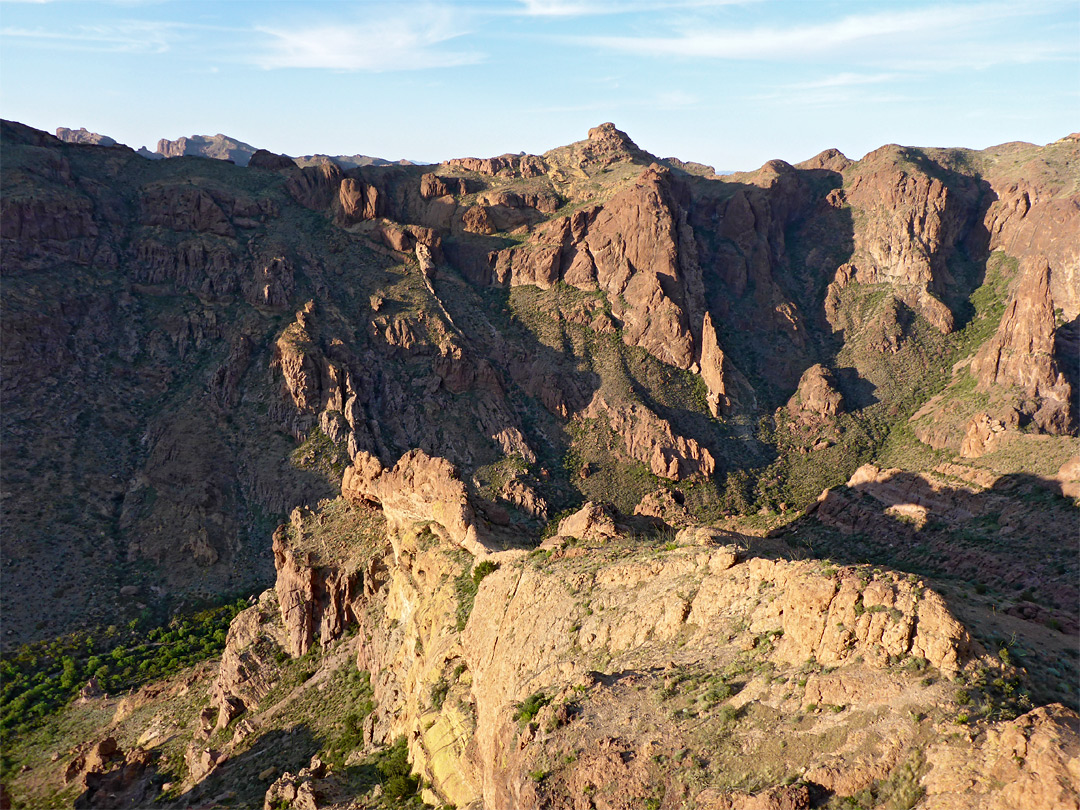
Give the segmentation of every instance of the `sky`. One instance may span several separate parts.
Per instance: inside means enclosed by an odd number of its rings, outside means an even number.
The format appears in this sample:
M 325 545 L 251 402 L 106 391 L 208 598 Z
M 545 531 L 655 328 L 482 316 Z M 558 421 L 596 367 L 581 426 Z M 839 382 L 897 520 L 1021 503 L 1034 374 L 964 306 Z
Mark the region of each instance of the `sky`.
M 585 137 L 589 128 L 611 120 L 645 150 L 730 170 L 752 169 L 775 157 L 795 163 L 833 146 L 856 159 L 884 144 L 981 148 L 1015 139 L 1044 144 L 1080 129 L 1080 3 L 1075 0 L 566 0 L 335 1 L 247 0 L 0 0 L 0 115 L 53 133 L 58 126 L 90 128 L 135 148 L 186 135 L 219 133 L 285 154 L 359 154 L 427 162 L 521 151 L 538 153 Z

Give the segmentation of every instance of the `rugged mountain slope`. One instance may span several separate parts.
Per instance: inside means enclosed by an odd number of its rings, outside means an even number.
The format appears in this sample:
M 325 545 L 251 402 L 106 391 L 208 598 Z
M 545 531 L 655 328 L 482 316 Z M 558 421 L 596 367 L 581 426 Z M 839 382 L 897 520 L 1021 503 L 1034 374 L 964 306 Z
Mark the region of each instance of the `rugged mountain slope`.
M 833 150 L 796 166 L 773 160 L 755 173 L 717 177 L 704 167 L 651 157 L 609 123 L 548 154 L 456 159 L 437 167 L 307 165 L 260 151 L 246 167 L 197 158 L 149 162 L 124 147 L 75 144 L 5 121 L 3 135 L 3 463 L 5 648 L 75 629 L 150 620 L 191 601 L 278 584 L 276 597 L 238 621 L 213 692 L 222 727 L 249 711 L 267 712 L 276 651 L 299 657 L 357 627 L 357 654 L 380 706 L 363 733 L 372 746 L 404 733 L 413 762 L 442 800 L 597 805 L 601 774 L 630 787 L 604 800 L 737 807 L 743 793 L 813 772 L 793 803 L 879 790 L 908 766 L 918 787 L 947 807 L 959 788 L 924 762 L 956 759 L 946 728 L 954 686 L 929 694 L 935 729 L 904 725 L 898 708 L 921 680 L 896 669 L 897 657 L 985 686 L 987 722 L 1029 709 L 1013 701 L 1023 682 L 1033 702 L 1074 701 L 1076 611 L 1075 499 L 1080 192 L 1075 135 L 1044 148 L 1012 143 L 980 152 L 887 146 L 854 163 Z M 884 712 L 878 738 L 896 742 L 875 766 L 851 759 L 865 740 L 847 718 L 794 731 L 839 742 L 807 749 L 737 785 L 729 773 L 753 768 L 733 747 L 729 758 L 692 754 L 746 710 L 763 733 L 812 702 Z M 699 738 L 685 688 L 649 707 L 633 696 L 687 683 L 680 670 L 738 680 L 746 701 L 709 700 Z M 1068 774 L 1074 717 L 1055 709 L 978 730 L 1011 741 L 1021 728 L 1056 739 Z M 707 545 L 718 525 L 747 530 L 785 526 L 789 538 L 742 556 Z M 588 500 L 609 505 L 578 518 L 586 548 L 556 540 L 529 556 L 559 514 Z M 789 687 L 809 654 L 850 680 L 809 700 Z M 216 755 L 191 748 L 183 789 L 209 799 Z M 972 632 L 994 653 L 1018 631 L 1032 680 L 988 660 Z M 499 562 L 466 611 L 473 555 Z M 515 728 L 513 703 L 536 693 L 537 729 Z M 887 563 L 880 574 L 790 559 L 825 553 L 846 564 Z M 580 709 L 605 739 L 580 737 L 570 716 Z M 246 769 L 252 723 L 228 749 Z M 564 594 L 593 591 L 610 620 Z M 1002 766 L 991 743 L 980 744 L 988 774 Z M 22 594 L 51 588 L 48 612 Z M 615 734 L 632 715 L 651 727 Z M 1018 573 L 1017 555 L 1040 561 Z M 272 529 L 297 506 L 290 528 Z

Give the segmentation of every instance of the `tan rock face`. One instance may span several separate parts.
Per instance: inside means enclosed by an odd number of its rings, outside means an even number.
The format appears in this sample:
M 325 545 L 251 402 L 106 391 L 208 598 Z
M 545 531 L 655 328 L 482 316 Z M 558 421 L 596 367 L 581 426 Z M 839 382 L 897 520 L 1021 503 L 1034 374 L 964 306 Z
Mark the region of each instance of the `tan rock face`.
M 655 492 L 647 494 L 635 507 L 634 514 L 658 518 L 670 526 L 682 526 L 693 522 L 690 514 L 684 505 L 684 500 L 681 493 L 673 493 L 670 489 L 662 488 Z
M 492 256 L 494 278 L 499 284 L 536 284 L 544 288 L 561 279 L 584 290 L 601 289 L 608 293 L 614 315 L 623 325 L 625 342 L 644 348 L 659 359 L 685 369 L 698 359 L 690 319 L 696 327 L 704 313 L 700 273 L 697 267 L 692 230 L 674 199 L 676 194 L 667 170 L 655 165 L 645 170 L 634 184 L 618 194 L 598 210 L 586 210 L 546 225 L 526 247 L 503 250 Z
M 355 621 L 354 606 L 363 594 L 364 575 L 363 571 L 317 566 L 309 554 L 296 552 L 289 541 L 287 528 L 283 525 L 275 532 L 273 546 L 277 579 L 275 586 L 282 622 L 287 635 L 287 649 L 295 658 L 309 651 L 317 636 L 325 644 L 341 635 L 349 624 Z M 237 638 L 238 648 L 243 639 Z
M 273 685 L 266 673 L 268 669 L 261 650 L 255 642 L 270 632 L 278 637 L 282 647 L 286 646 L 280 623 L 276 591 L 266 591 L 256 604 L 241 612 L 231 623 L 217 676 L 211 690 L 211 705 L 217 709 L 216 725 L 218 729 L 225 728 L 235 717 L 258 704 L 269 692 Z M 294 609 L 290 618 L 299 620 L 304 629 L 308 626 L 307 611 Z M 290 641 L 294 652 L 303 648 L 303 636 L 296 634 Z M 295 568 L 286 572 L 285 577 L 295 577 Z M 283 553 L 282 564 L 289 565 Z M 296 594 L 294 590 L 288 592 L 291 598 Z
M 924 806 L 931 810 L 1039 810 L 1045 808 L 1080 809 L 1080 720 L 1074 712 L 1058 704 L 1039 708 L 990 730 L 984 743 L 974 749 L 969 745 L 944 742 L 933 745 L 927 751 L 928 771 L 923 782 L 926 793 Z
M 888 282 L 896 286 L 902 298 L 944 333 L 953 330 L 954 316 L 938 297 L 950 281 L 944 263 L 975 221 L 979 195 L 975 181 L 957 174 L 947 186 L 942 180 L 913 169 L 909 162 L 912 158 L 903 147 L 885 146 L 860 161 L 850 185 L 845 188 L 846 201 L 865 212 L 866 220 L 855 232 L 855 280 L 861 283 Z
M 613 431 L 621 437 L 623 450 L 630 458 L 647 464 L 654 475 L 676 481 L 697 476 L 709 476 L 715 471 L 715 461 L 709 450 L 700 446 L 695 440 L 676 435 L 669 424 L 646 407 L 636 403 L 611 404 L 598 392 L 584 413 L 586 418 L 606 418 Z
M 486 550 L 466 488 L 453 465 L 444 459 L 431 457 L 420 450 L 413 450 L 403 456 L 392 469 L 385 469 L 377 458 L 363 451 L 356 454 L 342 481 L 342 495 L 347 498 L 367 501 L 381 506 L 391 527 L 391 537 L 397 530 L 415 523 L 431 523 L 435 532 L 475 555 L 483 555 Z
M 748 400 L 745 404 L 753 404 L 753 393 L 749 384 L 733 365 L 720 347 L 711 314 L 706 311 L 701 334 L 700 364 L 700 374 L 708 389 L 707 402 L 714 417 L 725 415 L 738 408 L 741 400 Z
M 611 515 L 599 504 L 588 502 L 577 512 L 561 521 L 558 528 L 558 535 L 583 540 L 601 540 L 616 536 L 618 533 Z
M 972 418 L 967 425 L 960 449 L 960 456 L 966 458 L 976 458 L 994 450 L 1006 435 L 1007 427 L 999 420 L 992 418 L 989 414 L 981 413 Z

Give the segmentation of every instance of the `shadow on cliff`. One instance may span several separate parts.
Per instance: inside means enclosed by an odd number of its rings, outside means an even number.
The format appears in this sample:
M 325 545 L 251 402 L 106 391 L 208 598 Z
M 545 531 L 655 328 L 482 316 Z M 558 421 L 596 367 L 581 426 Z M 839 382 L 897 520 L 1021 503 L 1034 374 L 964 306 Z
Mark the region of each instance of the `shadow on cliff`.
M 1075 531 L 1080 512 L 1052 481 L 1028 474 L 1003 475 L 988 489 L 977 493 L 962 487 L 932 486 L 920 475 L 900 471 L 885 478 L 831 490 L 812 513 L 791 526 L 788 542 L 815 556 L 826 556 L 846 564 L 886 564 L 901 571 L 972 586 L 980 591 L 991 589 L 1008 596 L 1029 596 L 1043 606 L 1046 620 L 1058 613 L 1059 625 L 1076 629 L 1080 592 L 1076 581 L 1080 568 L 1075 552 Z M 826 534 L 802 536 L 802 530 L 816 525 L 832 530 Z
M 1053 358 L 1058 368 L 1071 387 L 1072 395 L 1069 405 L 1070 421 L 1072 425 L 1080 424 L 1080 315 L 1072 320 L 1058 327 L 1054 334 L 1054 343 Z
M 265 793 L 271 782 L 285 772 L 296 774 L 301 769 L 308 766 L 313 756 L 321 750 L 322 745 L 306 725 L 297 725 L 291 731 L 275 730 L 264 733 L 253 741 L 247 751 L 223 762 L 190 789 L 175 799 L 161 802 L 158 806 L 179 807 L 209 803 L 215 806 L 262 807 Z M 273 778 L 264 778 L 259 775 L 268 771 L 273 771 Z
M 876 480 L 830 491 L 813 512 L 790 525 L 784 535 L 795 556 L 825 559 L 848 565 L 879 565 L 929 580 L 927 584 L 943 596 L 951 611 L 992 653 L 1005 648 L 1002 660 L 1014 659 L 1030 673 L 1029 687 L 1036 702 L 1060 701 L 1077 708 L 1075 681 L 1080 665 L 1077 650 L 1080 614 L 1080 565 L 1076 553 L 1076 530 L 1080 509 L 1047 479 L 1025 474 L 1002 475 L 990 488 L 977 493 L 963 487 L 931 486 L 922 477 L 901 471 L 884 481 Z

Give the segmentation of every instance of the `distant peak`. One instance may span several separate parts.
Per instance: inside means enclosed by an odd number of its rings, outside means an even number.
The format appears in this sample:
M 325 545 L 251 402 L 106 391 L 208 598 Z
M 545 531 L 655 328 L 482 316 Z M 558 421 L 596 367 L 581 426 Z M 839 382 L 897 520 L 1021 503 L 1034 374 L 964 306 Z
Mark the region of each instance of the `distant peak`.
M 616 128 L 614 124 L 609 121 L 589 130 L 588 135 L 588 140 L 619 145 L 627 149 L 637 150 L 638 147 L 626 133 Z

